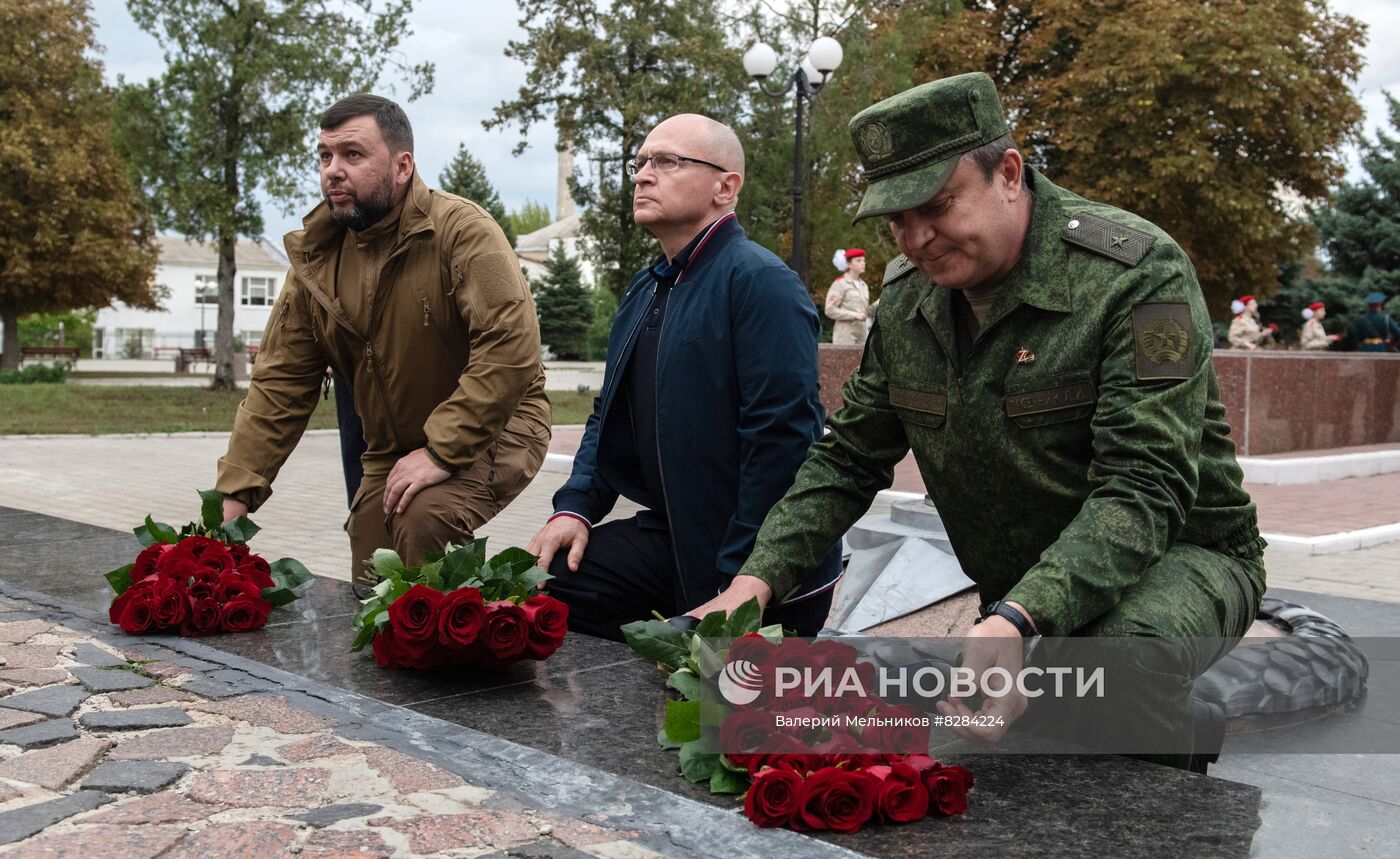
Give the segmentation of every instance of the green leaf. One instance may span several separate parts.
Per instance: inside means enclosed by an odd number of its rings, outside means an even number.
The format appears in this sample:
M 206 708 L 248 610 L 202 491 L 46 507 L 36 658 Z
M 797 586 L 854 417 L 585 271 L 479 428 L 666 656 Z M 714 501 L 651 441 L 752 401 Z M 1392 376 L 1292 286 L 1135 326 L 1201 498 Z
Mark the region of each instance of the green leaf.
M 391 549 L 380 548 L 374 551 L 371 561 L 373 568 L 378 575 L 387 580 L 400 580 L 404 578 L 405 568 L 404 564 L 398 553 Z
M 239 540 L 245 544 L 260 532 L 261 528 L 255 524 L 246 516 L 241 516 L 227 524 L 224 529 L 227 530 L 231 527 L 236 528 L 241 536 Z
M 668 738 L 664 729 L 658 732 L 657 740 L 662 749 L 667 750 L 675 750 L 680 748 L 681 744 L 672 741 Z
M 720 759 L 721 766 L 736 773 L 742 773 L 748 776 L 748 771 L 746 767 L 738 765 L 732 761 L 725 755 L 721 754 Z
M 358 652 L 371 642 L 379 627 L 377 620 L 379 616 L 387 618 L 385 606 L 376 606 L 373 613 L 356 617 L 356 624 L 358 631 L 352 643 L 351 652 Z
M 760 625 L 762 612 L 756 598 L 747 601 L 735 609 L 730 615 L 725 625 L 723 633 L 726 637 L 737 638 L 749 633 L 757 631 Z
M 158 523 L 153 521 L 152 517 L 148 515 L 143 525 L 133 529 L 143 546 L 148 547 L 156 543 L 175 544 L 179 542 L 180 536 L 172 527 L 164 523 Z
M 701 751 L 701 744 L 698 740 L 683 744 L 679 752 L 679 764 L 682 775 L 689 781 L 696 784 L 710 780 L 716 771 L 721 769 L 719 753 Z
M 536 566 L 538 558 L 523 549 L 516 547 L 511 547 L 492 557 L 490 563 L 494 568 L 508 570 L 511 576 L 515 577 Z
M 276 586 L 262 589 L 262 597 L 271 603 L 274 608 L 293 602 L 298 598 L 298 594 L 291 589 L 283 586 Z
M 699 701 L 703 693 L 703 682 L 685 667 L 671 673 L 668 678 L 667 685 L 678 692 L 688 700 L 693 701 Z
M 124 593 L 132 584 L 129 576 L 135 564 L 129 564 L 105 574 L 104 576 L 118 596 Z
M 622 626 L 621 630 L 625 639 L 632 650 L 645 659 L 665 665 L 673 671 L 681 667 L 686 658 L 686 651 L 683 632 L 665 621 L 647 620 L 629 623 Z
M 772 624 L 759 628 L 758 632 L 764 639 L 773 644 L 781 644 L 782 640 L 784 636 L 781 624 Z
M 441 572 L 442 564 L 440 561 L 424 563 L 420 568 L 420 577 L 421 583 L 436 590 L 442 590 L 442 581 Z
M 714 678 L 723 670 L 725 665 L 724 661 L 715 650 L 711 647 L 706 639 L 697 633 L 691 638 L 689 656 L 695 662 L 696 673 L 705 678 Z
M 664 732 L 670 740 L 682 744 L 699 739 L 701 734 L 700 723 L 700 705 L 698 701 L 679 701 L 667 700 L 663 725 Z
M 448 546 L 441 559 L 441 574 L 444 591 L 456 590 L 477 574 L 480 565 L 470 548 Z
M 212 490 L 202 490 L 198 493 L 201 499 L 201 517 L 204 529 L 216 529 L 221 527 L 223 519 L 223 509 L 222 504 L 224 497 L 222 492 Z
M 721 765 L 710 778 L 709 787 L 711 794 L 734 795 L 746 793 L 751 778 L 746 771 L 738 772 L 723 765 L 725 761 L 721 755 Z
M 705 615 L 695 628 L 694 633 L 697 637 L 714 638 L 724 636 L 727 619 L 727 613 L 722 610 L 716 610 Z
M 294 589 L 304 584 L 312 579 L 312 574 L 304 565 L 292 558 L 282 558 L 270 563 L 269 566 L 272 577 L 279 585 L 290 589 Z

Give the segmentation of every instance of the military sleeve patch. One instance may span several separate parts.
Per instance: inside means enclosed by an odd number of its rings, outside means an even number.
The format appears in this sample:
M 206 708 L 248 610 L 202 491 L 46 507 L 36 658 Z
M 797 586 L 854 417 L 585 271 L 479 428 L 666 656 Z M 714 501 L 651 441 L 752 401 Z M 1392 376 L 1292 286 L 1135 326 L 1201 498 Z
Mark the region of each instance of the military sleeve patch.
M 1092 213 L 1073 214 L 1062 231 L 1062 238 L 1068 242 L 1132 266 L 1137 265 L 1151 250 L 1157 238 L 1149 233 L 1115 223 Z
M 906 256 L 901 254 L 889 263 L 885 270 L 882 285 L 887 285 L 903 276 L 913 269 L 914 265 Z
M 1189 304 L 1182 302 L 1166 303 L 1142 303 L 1134 306 L 1132 313 L 1136 376 L 1139 380 L 1152 379 L 1183 380 L 1192 377 L 1195 367 L 1194 346 L 1190 333 L 1192 324 Z

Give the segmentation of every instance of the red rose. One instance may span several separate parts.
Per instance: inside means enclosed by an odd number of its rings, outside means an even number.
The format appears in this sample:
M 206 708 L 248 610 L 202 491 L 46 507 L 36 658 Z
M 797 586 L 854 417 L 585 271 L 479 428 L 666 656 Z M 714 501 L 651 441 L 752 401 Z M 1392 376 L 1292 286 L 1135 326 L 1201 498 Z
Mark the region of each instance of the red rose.
M 154 597 L 158 580 L 154 578 L 149 578 L 133 584 L 124 592 L 115 598 L 109 608 L 109 621 L 115 624 L 120 623 L 120 616 L 130 602 Z
M 222 620 L 222 613 L 219 603 L 213 598 L 197 598 L 191 600 L 191 605 L 180 631 L 180 635 L 192 637 L 208 635 L 219 631 Z
M 775 717 L 771 714 L 755 710 L 739 709 L 726 715 L 719 732 L 719 750 L 723 753 L 737 753 L 766 752 L 774 749 L 775 739 Z
M 877 803 L 878 812 L 884 820 L 894 822 L 908 822 L 919 819 L 926 815 L 929 805 L 929 796 L 918 772 L 906 763 L 898 763 L 868 767 L 863 771 L 880 782 Z
M 261 601 L 261 590 L 258 586 L 238 572 L 230 571 L 218 574 L 216 597 L 221 603 L 227 604 L 242 599 Z
M 275 587 L 276 583 L 272 577 L 270 567 L 267 561 L 258 555 L 248 554 L 240 561 L 236 561 L 235 570 L 250 580 L 260 589 Z
M 741 760 L 735 762 L 733 755 L 728 755 L 733 762 L 747 768 L 751 775 L 768 768 L 792 771 L 804 776 L 809 773 L 821 768 L 822 760 L 820 756 L 800 753 L 781 752 L 766 754 L 740 755 Z
M 246 545 L 236 544 L 231 544 L 226 547 L 234 562 L 235 568 L 242 566 L 245 560 L 251 556 L 251 551 Z
M 383 668 L 400 668 L 407 667 L 406 658 L 398 644 L 392 625 L 386 623 L 375 635 L 373 639 L 373 651 L 378 665 Z
M 438 606 L 438 639 L 442 644 L 459 651 L 465 650 L 475 642 L 483 626 L 485 618 L 485 608 L 479 589 L 472 587 L 463 587 L 448 593 Z
M 420 584 L 412 587 L 388 607 L 389 623 L 395 628 L 397 638 L 407 641 L 419 642 L 436 639 L 438 630 L 438 614 L 440 605 L 444 599 L 444 593 Z
M 188 613 L 190 599 L 184 584 L 175 580 L 162 580 L 156 592 L 155 624 L 162 630 L 177 630 L 183 624 Z
M 567 630 L 568 606 L 560 601 L 547 595 L 537 595 L 526 600 L 521 606 L 529 631 L 525 654 L 530 659 L 544 659 L 553 653 L 563 643 Z
M 159 559 L 169 550 L 173 548 L 170 544 L 156 543 L 142 550 L 138 555 L 129 575 L 132 582 L 136 582 L 156 574 Z
M 922 775 L 923 781 L 929 795 L 930 805 L 937 808 L 943 815 L 953 815 L 965 813 L 968 808 L 968 791 L 975 783 L 975 779 L 966 768 L 959 766 L 939 766 L 935 769 L 926 770 Z
M 180 541 L 171 552 L 165 554 L 162 559 L 161 569 L 163 573 L 165 563 L 184 558 L 193 558 L 199 566 L 218 572 L 231 571 L 235 565 L 234 559 L 227 546 L 218 540 L 200 536 L 189 536 Z
M 509 600 L 501 600 L 486 605 L 487 612 L 482 633 L 478 642 L 493 659 L 500 660 L 507 660 L 517 656 L 524 652 L 529 638 L 529 628 L 525 619 L 525 614 L 521 607 Z
M 191 597 L 196 600 L 211 599 L 217 600 L 219 596 L 219 580 L 218 575 L 210 571 L 201 571 L 190 577 L 187 589 Z
M 126 602 L 123 606 L 117 621 L 122 629 L 127 633 L 136 635 L 143 634 L 155 628 L 155 616 L 157 604 L 150 594 L 140 594 Z
M 376 660 L 381 667 L 390 668 L 403 668 L 421 670 L 438 667 L 443 662 L 444 654 L 435 637 L 422 640 L 410 640 L 403 637 L 401 630 L 397 630 L 392 624 L 385 624 L 373 639 L 373 643 Z
M 754 776 L 745 797 L 745 815 L 759 827 L 780 827 L 788 824 L 800 806 L 804 778 L 794 771 L 785 769 L 766 769 Z
M 795 829 L 828 829 L 840 832 L 856 832 L 874 815 L 877 780 L 863 772 L 827 767 L 812 774 L 804 781 L 800 809 L 791 819 Z
M 187 554 L 179 555 L 173 550 L 162 555 L 158 562 L 156 576 L 162 579 L 185 581 L 202 574 L 217 575 L 214 571 L 201 567 L 197 559 Z
M 237 633 L 257 629 L 265 625 L 271 610 L 271 604 L 264 600 L 239 597 L 223 605 L 221 624 L 224 631 Z

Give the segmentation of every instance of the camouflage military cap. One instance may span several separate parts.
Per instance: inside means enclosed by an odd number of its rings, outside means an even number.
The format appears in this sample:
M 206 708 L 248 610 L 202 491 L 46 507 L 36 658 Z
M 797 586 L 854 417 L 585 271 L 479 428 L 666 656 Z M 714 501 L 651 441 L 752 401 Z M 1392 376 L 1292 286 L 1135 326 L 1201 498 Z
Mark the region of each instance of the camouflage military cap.
M 993 81 L 983 72 L 955 76 L 917 86 L 863 110 L 850 121 L 849 128 L 869 184 L 853 222 L 910 209 L 927 202 L 942 189 L 963 154 L 1010 133 Z

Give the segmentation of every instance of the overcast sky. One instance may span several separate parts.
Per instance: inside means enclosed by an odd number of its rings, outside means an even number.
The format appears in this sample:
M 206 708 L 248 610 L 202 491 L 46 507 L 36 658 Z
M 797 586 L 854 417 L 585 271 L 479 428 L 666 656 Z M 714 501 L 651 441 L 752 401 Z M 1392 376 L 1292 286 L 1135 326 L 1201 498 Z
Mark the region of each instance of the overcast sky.
M 430 60 L 437 64 L 435 92 L 404 107 L 414 125 L 419 171 L 432 186 L 461 142 L 482 162 L 508 210 L 530 199 L 545 204 L 554 212 L 556 164 L 552 128 L 547 123 L 531 129 L 529 149 L 517 159 L 510 151 L 520 137 L 517 128 L 487 132 L 480 125 L 497 104 L 512 97 L 524 80 L 524 65 L 503 55 L 508 40 L 521 37 L 516 6 L 506 0 L 465 4 L 457 0 L 418 0 L 409 21 L 414 34 L 404 43 L 405 54 L 413 63 Z M 1366 65 L 1357 84 L 1358 93 L 1367 112 L 1367 136 L 1386 124 L 1385 90 L 1400 93 L 1400 0 L 1332 0 L 1331 9 L 1354 16 L 1369 25 Z M 131 82 L 158 75 L 163 67 L 159 45 L 133 23 L 123 0 L 93 0 L 93 11 L 107 79 L 114 82 L 119 73 Z M 264 206 L 268 234 L 279 247 L 281 234 L 300 227 L 301 211 L 285 216 L 275 205 Z M 314 176 L 314 163 L 308 152 L 308 176 Z M 397 93 L 401 101 L 407 92 L 400 86 Z M 308 106 L 311 113 L 325 106 Z

